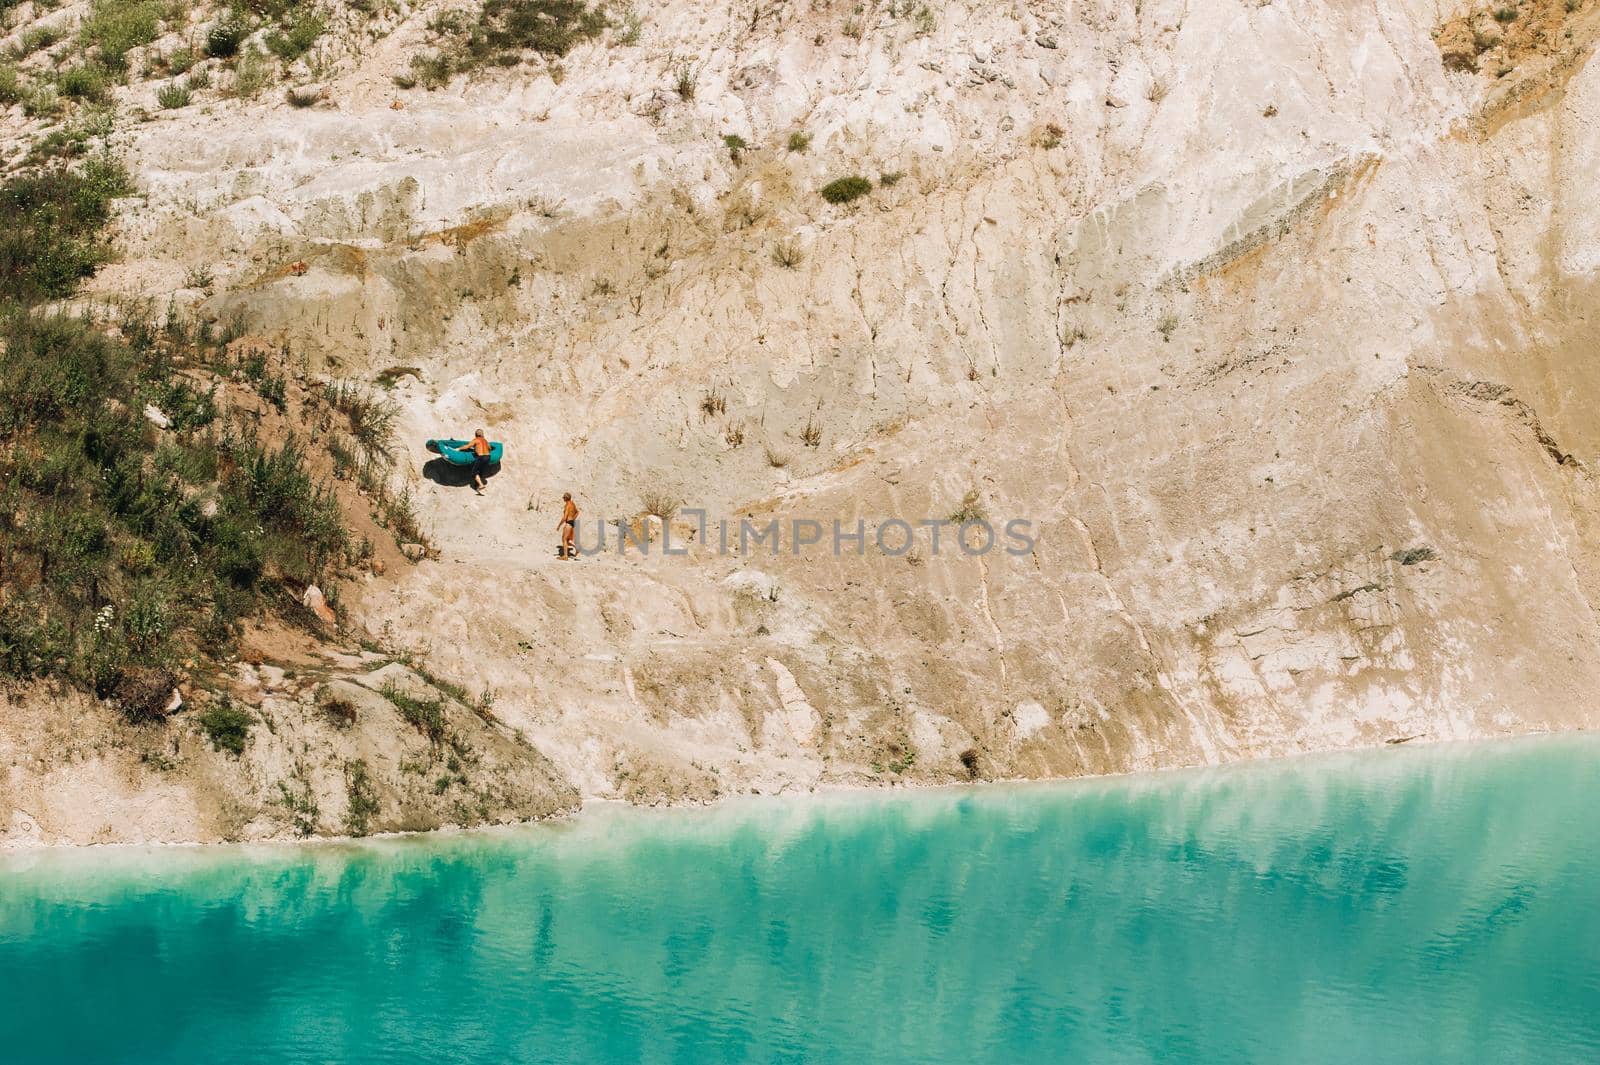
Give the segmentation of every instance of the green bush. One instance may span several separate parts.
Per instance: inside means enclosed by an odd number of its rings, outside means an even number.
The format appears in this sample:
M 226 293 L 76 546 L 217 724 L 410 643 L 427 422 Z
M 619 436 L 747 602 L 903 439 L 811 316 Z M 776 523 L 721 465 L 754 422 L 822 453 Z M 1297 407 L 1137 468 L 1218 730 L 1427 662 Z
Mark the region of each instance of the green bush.
M 434 16 L 428 28 L 442 46 L 432 55 L 418 55 L 411 60 L 412 73 L 417 82 L 430 89 L 443 87 L 454 74 L 470 71 L 486 64 L 516 65 L 523 53 L 532 52 L 555 59 L 565 55 L 577 44 L 600 36 L 610 24 L 601 5 L 590 6 L 581 0 L 486 0 L 476 13 L 454 8 Z
M 52 118 L 61 110 L 61 97 L 54 84 L 44 79 L 34 79 L 26 88 L 23 95 L 22 104 L 25 115 L 31 118 Z
M 20 594 L 0 601 L 0 675 L 21 680 L 55 673 L 60 661 L 71 652 L 71 643 L 64 625 L 46 613 L 43 602 L 36 595 Z
M 115 335 L 87 321 L 40 311 L 38 304 L 67 295 L 110 254 L 102 235 L 114 199 L 129 189 L 124 169 L 107 155 L 41 166 L 27 157 L 0 189 L 0 430 L 0 678 L 54 677 L 115 702 L 129 721 L 158 723 L 175 684 L 171 664 L 225 652 L 243 618 L 271 607 L 298 619 L 298 589 L 325 576 L 346 552 L 347 536 L 333 493 L 314 478 L 297 442 L 268 447 L 249 430 L 223 424 L 204 369 L 175 373 L 175 365 L 214 367 L 241 327 L 192 326 L 171 314 L 161 327 L 128 314 Z M 262 362 L 254 371 L 258 392 L 286 409 L 285 379 Z M 237 754 L 249 725 L 216 717 L 213 741 Z M 99 112 L 89 111 L 51 155 L 100 129 Z M 148 402 L 167 414 L 167 428 L 158 431 L 143 415 Z
M 281 374 L 266 374 L 255 386 L 259 395 L 273 405 L 278 411 L 283 412 L 287 410 L 287 381 L 285 376 Z
M 331 490 L 315 482 L 306 468 L 304 452 L 293 439 L 275 451 L 260 446 L 252 433 L 224 438 L 222 448 L 225 458 L 218 517 L 212 528 L 225 548 L 224 567 L 228 579 L 241 588 L 253 588 L 262 577 L 287 578 L 297 584 L 312 583 L 346 546 L 346 536 L 341 515 Z
M 314 9 L 299 9 L 291 13 L 282 30 L 269 33 L 264 40 L 268 50 L 286 62 L 292 62 L 307 52 L 326 29 L 326 23 L 322 15 Z
M 251 31 L 248 22 L 241 16 L 236 13 L 229 13 L 213 24 L 206 36 L 206 54 L 219 58 L 231 58 L 238 53 L 243 42 Z
M 240 54 L 235 65 L 232 92 L 235 97 L 247 100 L 254 99 L 274 76 L 260 53 L 252 48 Z
M 199 717 L 199 725 L 216 750 L 225 751 L 236 757 L 241 756 L 247 744 L 250 730 L 256 720 L 248 713 L 236 707 L 230 699 L 224 698 L 211 704 Z
M 191 100 L 191 94 L 189 89 L 173 81 L 163 86 L 157 90 L 156 97 L 158 104 L 164 109 L 178 109 L 188 106 Z
M 219 466 L 217 442 L 209 436 L 198 436 L 189 440 L 167 437 L 159 444 L 153 458 L 156 473 L 162 477 L 175 478 L 182 485 L 205 485 L 217 480 Z
M 608 22 L 601 6 L 590 7 L 581 0 L 485 0 L 480 14 L 478 29 L 491 51 L 528 50 L 551 56 L 564 56 L 576 44 L 596 37 L 606 29 Z
M 217 416 L 214 386 L 202 392 L 184 378 L 173 376 L 151 383 L 147 393 L 149 401 L 168 417 L 172 430 L 182 433 L 204 428 L 212 424 Z
M 59 92 L 65 97 L 95 102 L 104 102 L 109 96 L 110 76 L 104 68 L 94 64 L 82 64 L 67 69 L 58 76 L 57 83 Z
M 7 106 L 21 102 L 25 95 L 23 85 L 15 65 L 4 58 L 0 58 L 0 106 Z
M 303 837 L 309 837 L 316 833 L 320 815 L 320 809 L 315 790 L 311 784 L 309 770 L 303 761 L 297 761 L 290 774 L 292 785 L 283 781 L 276 782 L 280 793 L 277 800 L 290 814 L 297 833 Z
M 65 434 L 74 435 L 88 430 L 111 394 L 129 386 L 134 362 L 126 349 L 74 319 L 57 316 L 25 317 L 13 314 L 0 332 L 7 357 L 0 359 L 0 434 L 12 440 L 29 429 L 37 431 L 59 428 Z
M 446 86 L 455 72 L 453 59 L 446 53 L 442 51 L 429 55 L 414 55 L 410 61 L 410 65 L 414 79 L 413 84 L 420 84 L 429 91 Z
M 240 619 L 278 602 L 292 620 L 295 590 L 324 576 L 345 551 L 347 536 L 333 494 L 314 479 L 296 442 L 268 448 L 247 431 L 215 426 L 218 415 L 214 394 L 172 371 L 164 346 L 172 340 L 152 330 L 124 327 L 124 341 L 73 318 L 12 312 L 0 326 L 0 524 L 0 553 L 7 582 L 35 590 L 27 599 L 9 597 L 0 615 L 0 671 L 11 677 L 56 675 L 110 698 L 128 673 L 223 649 Z M 168 416 L 172 428 L 156 434 L 141 413 L 145 402 L 155 402 Z
M 64 297 L 110 256 L 110 247 L 100 234 L 101 227 L 109 220 L 111 200 L 130 191 L 126 173 L 118 162 L 104 157 L 92 159 L 77 171 L 61 167 L 9 178 L 0 187 L 0 214 L 7 222 L 0 230 L 0 304 L 32 302 L 39 299 Z
M 89 154 L 94 142 L 101 141 L 110 133 L 114 120 L 114 111 L 110 106 L 91 106 L 79 110 L 73 121 L 54 129 L 34 142 L 22 162 L 22 167 L 36 169 L 57 160 L 69 160 L 81 158 Z
M 51 47 L 62 39 L 64 32 L 61 28 L 54 26 L 35 25 L 23 32 L 15 48 L 15 53 L 20 57 L 28 56 L 37 51 Z
M 834 180 L 823 186 L 818 192 L 828 202 L 834 204 L 843 204 L 854 200 L 871 192 L 873 186 L 871 180 L 856 174 Z
M 351 381 L 333 381 L 324 386 L 324 401 L 345 415 L 350 423 L 352 434 L 359 446 L 364 463 L 388 464 L 393 455 L 393 434 L 399 411 L 398 404 L 388 396 Z
M 360 758 L 345 763 L 346 788 L 348 801 L 344 827 L 349 835 L 360 837 L 369 835 L 371 819 L 380 812 L 381 807 L 376 790 L 371 781 L 367 763 Z
M 131 655 L 141 659 L 157 658 L 167 642 L 174 622 L 167 595 L 158 583 L 150 582 L 132 589 L 125 599 L 122 627 L 124 639 Z
M 272 371 L 266 353 L 259 351 L 255 351 L 245 357 L 240 366 L 244 378 L 261 397 L 271 403 L 281 412 L 287 409 L 287 381 L 285 375 Z
M 158 37 L 163 5 L 157 0 L 94 0 L 80 34 L 85 47 L 98 47 L 102 62 L 119 70 L 125 65 L 126 55 L 133 48 L 147 44 Z
M 89 509 L 80 509 L 70 503 L 57 505 L 31 516 L 39 521 L 41 534 L 51 537 L 50 550 L 41 557 L 40 575 L 56 590 L 69 593 L 96 580 L 110 556 L 110 539 L 100 515 Z M 45 529 L 55 530 L 46 534 Z

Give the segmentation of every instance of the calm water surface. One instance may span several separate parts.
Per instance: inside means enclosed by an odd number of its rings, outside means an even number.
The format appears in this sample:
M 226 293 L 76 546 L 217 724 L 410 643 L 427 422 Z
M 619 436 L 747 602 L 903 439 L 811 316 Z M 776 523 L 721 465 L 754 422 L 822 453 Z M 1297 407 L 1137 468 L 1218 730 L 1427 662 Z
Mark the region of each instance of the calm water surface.
M 744 802 L 697 812 L 594 811 L 570 824 L 473 835 L 298 847 L 118 850 L 0 855 L 0 1062 L 1353 1062 L 1600 1063 L 1600 736 L 1457 747 L 1402 749 L 1214 771 L 1063 785 Z

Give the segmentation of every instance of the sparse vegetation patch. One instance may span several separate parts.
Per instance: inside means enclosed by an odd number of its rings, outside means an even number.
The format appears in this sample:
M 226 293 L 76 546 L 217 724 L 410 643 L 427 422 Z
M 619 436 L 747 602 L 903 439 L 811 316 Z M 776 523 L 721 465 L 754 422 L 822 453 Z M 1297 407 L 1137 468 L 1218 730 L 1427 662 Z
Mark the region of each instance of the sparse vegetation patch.
M 985 520 L 985 512 L 981 504 L 980 494 L 975 488 L 965 494 L 959 507 L 951 513 L 948 520 L 953 524 L 959 525 L 967 523 Z
M 492 65 L 515 66 L 531 53 L 551 60 L 563 57 L 577 45 L 600 36 L 611 25 L 602 4 L 589 5 L 581 0 L 486 0 L 478 10 L 451 9 L 435 15 L 428 25 L 438 47 L 431 53 L 414 56 L 410 63 L 417 83 L 430 90 L 444 86 L 455 75 Z M 552 67 L 551 74 L 559 80 L 558 68 Z
M 235 706 L 230 699 L 224 698 L 211 704 L 199 717 L 199 725 L 216 750 L 225 751 L 237 757 L 242 755 L 248 741 L 250 729 L 256 721 L 249 713 Z
M 401 717 L 434 743 L 440 743 L 445 737 L 447 726 L 443 700 L 439 698 L 427 698 L 414 696 L 391 683 L 383 686 L 382 693 L 396 709 Z
M 75 169 L 59 166 L 13 176 L 0 185 L 0 213 L 7 221 L 0 229 L 0 306 L 66 296 L 110 256 L 110 248 L 100 231 L 110 217 L 112 200 L 130 191 L 126 171 L 114 160 L 100 156 Z
M 845 204 L 870 193 L 873 187 L 870 179 L 857 175 L 852 175 L 836 179 L 823 186 L 818 193 L 828 202 L 834 204 Z
M 1431 546 L 1423 545 L 1415 547 L 1398 550 L 1390 555 L 1391 560 L 1403 566 L 1412 566 L 1424 562 L 1436 560 L 1438 556 L 1436 551 Z
M 371 820 L 381 811 L 381 805 L 366 762 L 360 758 L 345 763 L 345 774 L 347 805 L 344 827 L 349 835 L 359 837 L 367 836 L 371 829 Z
M 0 671 L 10 678 L 57 677 L 106 697 L 123 698 L 125 684 L 199 655 L 214 655 L 228 648 L 242 620 L 276 604 L 298 603 L 298 589 L 323 578 L 343 556 L 349 539 L 332 493 L 309 472 L 307 455 L 293 439 L 275 447 L 259 440 L 254 430 L 220 418 L 212 390 L 172 364 L 176 351 L 195 361 L 214 360 L 217 352 L 175 327 L 160 332 L 131 319 L 117 338 L 82 320 L 12 311 L 0 326 L 0 496 L 0 579 L 21 593 L 8 596 L 0 613 Z
M 80 32 L 81 42 L 86 49 L 93 49 L 102 63 L 109 67 L 120 70 L 125 66 L 127 53 L 134 48 L 150 43 L 159 35 L 164 6 L 157 0 L 94 0 Z

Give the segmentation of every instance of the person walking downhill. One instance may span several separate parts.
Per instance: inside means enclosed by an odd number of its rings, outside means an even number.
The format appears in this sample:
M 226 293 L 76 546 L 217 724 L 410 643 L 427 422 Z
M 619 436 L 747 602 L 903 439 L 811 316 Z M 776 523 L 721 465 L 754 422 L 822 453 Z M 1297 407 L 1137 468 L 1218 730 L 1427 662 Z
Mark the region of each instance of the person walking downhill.
M 575 543 L 575 523 L 580 511 L 573 501 L 570 493 L 563 493 L 564 507 L 557 527 L 561 537 L 557 556 L 571 561 L 577 557 L 577 551 Z

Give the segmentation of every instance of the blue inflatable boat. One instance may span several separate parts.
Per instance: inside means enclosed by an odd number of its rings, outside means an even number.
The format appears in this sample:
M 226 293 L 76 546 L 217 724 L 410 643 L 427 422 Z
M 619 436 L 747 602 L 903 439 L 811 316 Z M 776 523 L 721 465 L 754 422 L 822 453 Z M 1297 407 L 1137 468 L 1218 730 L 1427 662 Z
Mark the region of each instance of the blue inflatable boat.
M 431 439 L 425 444 L 428 450 L 436 453 L 453 465 L 465 467 L 471 466 L 475 457 L 469 447 L 470 441 L 458 439 Z M 497 465 L 501 462 L 503 454 L 503 443 L 496 441 L 491 441 L 488 459 L 491 465 Z

